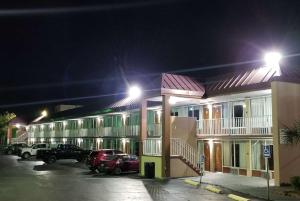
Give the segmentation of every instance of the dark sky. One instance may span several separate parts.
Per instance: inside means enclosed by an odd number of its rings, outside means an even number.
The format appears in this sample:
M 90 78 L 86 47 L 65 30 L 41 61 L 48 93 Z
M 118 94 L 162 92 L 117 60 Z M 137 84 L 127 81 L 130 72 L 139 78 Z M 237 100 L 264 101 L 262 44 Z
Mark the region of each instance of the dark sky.
M 0 4 L 0 64 L 1 68 L 0 89 L 0 106 L 7 105 L 40 101 L 96 95 L 124 91 L 126 85 L 121 77 L 122 73 L 125 77 L 137 75 L 218 64 L 249 60 L 261 59 L 264 51 L 272 49 L 279 49 L 286 55 L 300 52 L 300 1 L 265 1 L 261 0 L 239 1 L 204 1 L 200 0 L 154 1 L 131 0 L 107 1 L 78 1 L 61 1 L 59 3 L 43 1 L 38 4 L 27 1 L 22 3 Z M 24 116 L 36 115 L 41 108 L 53 106 L 55 104 L 38 104 L 40 105 L 5 108 L 0 109 L 2 111 L 8 110 Z M 100 101 L 100 99 L 93 99 L 85 103 Z M 102 80 L 114 77 L 113 81 Z

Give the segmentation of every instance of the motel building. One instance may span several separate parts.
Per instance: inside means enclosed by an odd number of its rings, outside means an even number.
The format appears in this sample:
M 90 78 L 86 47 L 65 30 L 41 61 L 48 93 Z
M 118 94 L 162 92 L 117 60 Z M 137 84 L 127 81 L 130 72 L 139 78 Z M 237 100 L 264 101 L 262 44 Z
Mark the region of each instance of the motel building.
M 137 88 L 128 96 L 106 107 L 97 110 L 84 113 L 82 108 L 76 108 L 70 111 L 66 111 L 52 117 L 27 126 L 27 139 L 30 144 L 34 143 L 45 142 L 53 144 L 60 143 L 72 143 L 86 149 L 96 149 L 111 148 L 118 149 L 126 153 L 139 155 L 141 167 L 140 174 L 145 176 L 145 163 L 152 162 L 155 166 L 155 178 L 161 178 L 195 176 L 199 175 L 200 156 L 205 155 L 203 167 L 208 172 L 220 172 L 253 177 L 266 177 L 266 160 L 263 154 L 263 145 L 271 145 L 272 156 L 269 160 L 270 177 L 275 179 L 275 185 L 289 183 L 290 176 L 299 176 L 300 158 L 300 145 L 288 145 L 281 139 L 282 129 L 293 125 L 295 121 L 300 120 L 300 73 L 287 68 L 273 68 L 269 66 L 255 68 L 231 72 L 226 74 L 198 79 L 189 76 L 164 73 L 150 83 L 138 85 L 143 89 L 141 95 Z

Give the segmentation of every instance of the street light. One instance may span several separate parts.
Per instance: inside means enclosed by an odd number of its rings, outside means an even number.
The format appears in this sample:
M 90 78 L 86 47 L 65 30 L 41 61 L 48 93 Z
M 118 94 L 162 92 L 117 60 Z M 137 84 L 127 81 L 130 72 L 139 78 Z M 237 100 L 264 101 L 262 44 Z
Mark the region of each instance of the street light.
M 142 93 L 141 89 L 139 88 L 141 87 L 139 87 L 135 85 L 136 86 L 131 86 L 128 91 L 129 98 L 132 99 L 136 99 L 140 97 Z
M 281 75 L 281 71 L 280 66 L 279 64 L 282 57 L 282 55 L 278 52 L 268 52 L 270 53 L 266 53 L 264 59 L 267 66 L 267 67 L 271 68 L 275 70 L 275 76 L 279 76 Z
M 47 117 L 48 113 L 46 110 L 44 110 L 41 112 L 41 116 L 46 117 Z

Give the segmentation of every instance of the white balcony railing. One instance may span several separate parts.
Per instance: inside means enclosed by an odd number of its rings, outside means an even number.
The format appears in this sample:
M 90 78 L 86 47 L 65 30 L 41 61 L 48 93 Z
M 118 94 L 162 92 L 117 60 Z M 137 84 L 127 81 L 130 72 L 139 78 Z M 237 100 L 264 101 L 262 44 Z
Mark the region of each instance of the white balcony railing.
M 180 156 L 182 157 L 195 167 L 197 167 L 197 152 L 194 147 L 193 147 L 189 144 L 183 140 L 179 138 L 171 138 L 170 143 L 171 141 L 170 148 L 171 156 Z
M 147 127 L 147 133 L 148 137 L 158 137 L 162 136 L 162 124 L 148 124 Z
M 197 133 L 201 135 L 263 135 L 272 134 L 272 116 L 262 116 L 260 117 L 252 117 L 230 118 L 209 119 L 205 119 L 199 120 L 197 122 L 198 131 Z
M 77 137 L 129 137 L 138 136 L 139 134 L 140 128 L 139 130 L 139 125 L 129 125 L 131 126 L 113 127 L 109 127 L 91 128 L 87 129 L 83 128 L 77 129 L 54 130 L 38 131 L 30 132 L 32 133 L 31 137 L 47 137 L 45 138 L 51 137 L 55 138 L 56 137 L 68 137 L 66 138 L 72 137 L 76 138 Z
M 185 160 L 190 164 L 191 164 L 196 168 L 198 164 L 197 163 L 197 153 L 196 149 L 189 144 L 183 140 L 179 138 L 171 138 L 170 141 L 170 156 L 177 156 L 181 157 Z M 143 145 L 143 154 L 146 155 L 157 156 L 161 156 L 162 148 L 161 150 L 162 143 L 161 138 L 148 138 L 144 140 Z
M 146 155 L 157 156 L 161 156 L 161 138 L 148 138 L 143 141 L 143 154 Z

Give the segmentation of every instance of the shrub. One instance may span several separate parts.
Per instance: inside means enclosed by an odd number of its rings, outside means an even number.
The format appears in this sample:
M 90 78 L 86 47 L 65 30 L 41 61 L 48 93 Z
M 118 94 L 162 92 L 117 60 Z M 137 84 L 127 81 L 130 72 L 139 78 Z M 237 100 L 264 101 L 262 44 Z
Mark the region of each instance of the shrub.
M 295 177 L 291 177 L 290 182 L 291 180 L 291 184 L 296 190 L 300 190 L 300 176 L 293 176 Z

